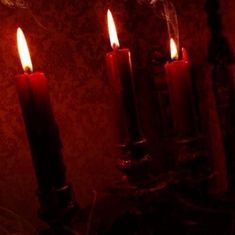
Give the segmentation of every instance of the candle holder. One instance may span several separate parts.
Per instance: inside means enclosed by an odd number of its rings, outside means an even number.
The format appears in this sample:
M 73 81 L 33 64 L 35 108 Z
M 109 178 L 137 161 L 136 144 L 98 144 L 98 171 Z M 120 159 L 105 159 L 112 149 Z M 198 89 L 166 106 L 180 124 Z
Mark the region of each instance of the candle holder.
M 40 204 L 39 213 L 39 217 L 50 225 L 52 226 L 60 224 L 60 225 L 66 223 L 74 214 L 79 208 L 73 197 L 73 194 L 71 185 L 67 184 L 65 184 L 65 185 L 59 188 L 54 188 L 50 190 L 46 191 L 39 191 L 37 194 Z
M 133 185 L 140 186 L 149 179 L 149 168 L 151 160 L 151 158 L 149 154 L 146 150 L 146 141 L 145 139 L 141 139 L 141 140 L 127 144 L 120 145 L 121 153 L 122 151 L 122 156 L 118 161 L 118 166 L 120 170 L 124 173 L 127 179 L 128 183 L 132 184 Z
M 209 183 L 213 178 L 213 172 L 209 165 L 208 154 L 204 145 L 205 142 L 201 135 L 196 135 L 195 137 L 183 138 L 176 139 L 177 149 L 178 149 L 176 163 L 176 169 L 179 173 L 180 183 L 180 188 L 182 185 L 183 192 L 192 192 L 194 196 L 197 195 L 205 195 L 208 193 Z

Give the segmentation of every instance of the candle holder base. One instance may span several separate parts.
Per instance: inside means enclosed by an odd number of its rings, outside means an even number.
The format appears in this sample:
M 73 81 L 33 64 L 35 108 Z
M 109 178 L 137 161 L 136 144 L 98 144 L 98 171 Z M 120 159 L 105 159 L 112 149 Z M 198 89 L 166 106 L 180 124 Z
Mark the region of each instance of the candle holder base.
M 147 140 L 143 139 L 142 140 L 132 143 L 125 145 L 121 145 L 120 147 L 124 156 L 120 159 L 119 159 L 117 164 L 119 169 L 123 172 L 126 177 L 129 184 L 141 186 L 142 185 L 144 185 L 143 181 L 144 182 L 149 179 L 149 168 L 151 160 L 151 156 L 146 152 L 146 141 Z
M 50 191 L 38 192 L 38 196 L 40 204 L 39 212 L 39 217 L 50 225 L 61 224 L 63 224 L 71 218 L 78 209 L 79 211 L 79 207 L 73 198 L 73 194 L 72 189 L 70 185 L 66 185 L 62 187 L 57 189 L 51 189 Z

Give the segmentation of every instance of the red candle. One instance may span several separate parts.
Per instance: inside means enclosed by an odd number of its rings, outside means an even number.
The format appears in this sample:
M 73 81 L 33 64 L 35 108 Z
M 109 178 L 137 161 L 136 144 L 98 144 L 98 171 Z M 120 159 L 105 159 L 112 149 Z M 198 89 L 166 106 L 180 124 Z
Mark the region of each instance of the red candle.
M 32 156 L 38 182 L 40 191 L 50 190 L 54 188 L 59 188 L 65 185 L 65 171 L 62 158 L 61 149 L 62 147 L 58 130 L 53 114 L 48 91 L 48 83 L 45 75 L 41 72 L 33 72 L 33 68 L 30 57 L 26 41 L 22 30 L 18 27 L 17 34 L 18 49 L 24 71 L 24 74 L 16 76 L 16 85 L 20 103 L 24 119 Z
M 189 137 L 194 133 L 195 129 L 195 117 L 193 101 L 193 96 L 190 72 L 190 67 L 187 54 L 185 50 L 186 49 L 182 49 L 182 58 L 180 61 L 178 58 L 178 54 L 177 49 L 175 43 L 173 39 L 171 39 L 170 42 L 171 53 L 171 57 L 172 61 L 166 63 L 165 68 L 166 72 L 169 91 L 171 108 L 174 127 L 177 137 Z
M 125 119 L 126 125 L 127 130 L 130 141 L 137 141 L 141 139 L 141 135 L 139 127 L 136 105 L 133 78 L 131 55 L 130 50 L 127 48 L 120 49 L 119 41 L 117 36 L 115 24 L 112 15 L 108 9 L 107 16 L 108 26 L 111 45 L 113 51 L 106 54 L 106 59 L 108 74 L 110 79 L 114 85 L 117 92 L 121 94 L 120 96 L 122 101 L 122 106 L 124 110 Z

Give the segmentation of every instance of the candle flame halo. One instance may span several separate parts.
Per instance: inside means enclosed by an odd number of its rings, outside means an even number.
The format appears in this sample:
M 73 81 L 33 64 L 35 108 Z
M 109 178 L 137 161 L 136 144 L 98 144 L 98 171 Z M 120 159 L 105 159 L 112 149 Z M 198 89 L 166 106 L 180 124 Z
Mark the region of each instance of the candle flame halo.
M 111 11 L 108 9 L 107 13 L 107 17 L 108 27 L 109 35 L 111 46 L 114 49 L 116 49 L 120 47 L 119 41 L 118 39 L 117 32 L 115 24 Z
M 17 30 L 17 41 L 18 51 L 20 58 L 23 69 L 26 73 L 28 71 L 32 72 L 33 70 L 33 68 L 29 51 L 27 44 L 27 42 L 23 32 L 21 28 L 19 27 Z
M 177 47 L 175 42 L 173 38 L 170 39 L 170 44 L 171 58 L 173 60 L 177 60 L 179 57 Z

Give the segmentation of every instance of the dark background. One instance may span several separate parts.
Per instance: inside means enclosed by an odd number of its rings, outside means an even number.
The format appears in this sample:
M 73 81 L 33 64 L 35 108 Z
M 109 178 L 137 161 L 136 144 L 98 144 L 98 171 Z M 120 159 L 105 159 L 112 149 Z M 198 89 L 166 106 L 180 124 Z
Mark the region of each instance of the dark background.
M 73 186 L 77 200 L 83 208 L 90 205 L 93 199 L 93 191 L 97 192 L 98 200 L 106 197 L 105 188 L 121 178 L 116 166 L 116 160 L 119 154 L 116 148 L 117 136 L 117 126 L 115 120 L 115 108 L 112 102 L 112 94 L 106 74 L 105 67 L 105 53 L 111 50 L 107 33 L 106 22 L 106 14 L 107 8 L 111 9 L 117 23 L 121 45 L 132 48 L 133 52 L 134 69 L 138 70 L 146 67 L 149 62 L 149 56 L 155 47 L 162 47 L 167 52 L 166 27 L 163 20 L 156 15 L 148 16 L 154 14 L 149 7 L 137 4 L 133 1 L 119 1 L 95 0 L 91 1 L 79 0 L 35 1 L 31 0 L 29 9 L 24 9 L 9 7 L 0 3 L 0 174 L 0 206 L 7 208 L 15 212 L 36 226 L 39 224 L 36 212 L 38 204 L 35 192 L 37 187 L 27 140 L 13 77 L 17 74 L 22 73 L 16 46 L 16 30 L 18 26 L 22 27 L 28 41 L 35 70 L 44 71 L 49 81 L 51 97 L 54 111 L 59 126 L 64 147 L 63 151 L 69 179 Z M 207 24 L 206 14 L 204 10 L 205 0 L 174 0 L 179 22 L 180 44 L 187 49 L 193 65 L 201 65 L 206 64 L 206 60 L 209 30 Z M 149 148 L 153 155 L 156 168 L 156 172 L 164 170 L 165 160 L 158 142 L 158 116 L 148 116 L 152 106 L 148 104 L 148 92 L 145 85 L 151 77 L 145 74 L 142 78 L 138 78 L 138 98 L 141 112 L 143 131 L 149 142 Z M 221 1 L 221 11 L 224 29 L 224 33 L 233 47 L 235 47 L 235 25 L 234 16 L 235 2 L 231 0 Z

